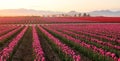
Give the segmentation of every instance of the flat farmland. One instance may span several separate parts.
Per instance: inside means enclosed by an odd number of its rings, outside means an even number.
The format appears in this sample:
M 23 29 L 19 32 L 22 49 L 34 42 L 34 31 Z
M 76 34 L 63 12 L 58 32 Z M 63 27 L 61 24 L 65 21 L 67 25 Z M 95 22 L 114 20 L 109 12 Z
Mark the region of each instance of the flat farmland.
M 76 17 L 43 17 L 10 17 L 4 18 L 6 17 L 1 17 L 0 20 L 0 61 L 120 61 L 120 23 L 119 25 L 120 18 L 118 17 L 109 17 L 111 18 L 105 17 L 80 17 L 82 18 Z

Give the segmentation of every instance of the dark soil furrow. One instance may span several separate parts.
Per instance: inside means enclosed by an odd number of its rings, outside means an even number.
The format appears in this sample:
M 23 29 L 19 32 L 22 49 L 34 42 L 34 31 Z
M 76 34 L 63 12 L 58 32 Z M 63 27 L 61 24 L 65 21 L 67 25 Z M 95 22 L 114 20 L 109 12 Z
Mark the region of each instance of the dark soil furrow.
M 13 55 L 12 60 L 13 61 L 33 61 L 33 55 L 32 42 L 32 28 L 30 26 L 27 31 L 21 40 L 20 39 L 21 42 L 17 49 L 16 53 Z

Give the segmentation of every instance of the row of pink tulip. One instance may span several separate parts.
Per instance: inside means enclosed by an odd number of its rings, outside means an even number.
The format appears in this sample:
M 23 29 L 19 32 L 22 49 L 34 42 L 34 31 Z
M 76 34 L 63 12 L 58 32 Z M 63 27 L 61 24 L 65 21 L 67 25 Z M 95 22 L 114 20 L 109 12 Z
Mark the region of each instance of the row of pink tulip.
M 97 25 L 91 26 L 91 25 L 88 25 L 84 28 L 81 25 L 79 28 L 76 28 L 76 27 L 72 27 L 71 30 L 79 32 L 84 34 L 87 34 L 94 37 L 100 37 L 101 38 L 107 39 L 108 41 L 113 42 L 115 41 L 116 42 L 120 43 L 120 40 L 116 38 L 118 38 L 116 32 L 118 32 L 118 34 L 120 35 L 119 33 L 120 33 L 118 30 L 120 29 L 119 27 L 116 25 L 116 27 L 114 26 L 114 28 L 110 29 L 110 27 L 109 26 L 102 26 L 102 27 L 99 27 Z M 113 31 L 111 33 L 109 32 L 109 34 L 108 35 L 106 34 L 106 35 L 104 35 L 105 32 L 108 32 L 109 30 Z M 116 35 L 113 36 L 112 37 L 108 37 L 108 36 L 111 36 L 109 34 L 112 34 L 115 33 Z M 103 35 L 97 35 L 100 34 L 100 33 L 103 34 Z M 101 31 L 101 32 L 98 32 L 97 30 Z M 91 26 L 90 29 L 89 26 Z M 65 28 L 67 28 L 66 26 Z M 106 28 L 104 29 L 104 27 Z M 117 26 L 118 28 L 116 28 Z M 104 32 L 104 33 L 101 33 Z M 111 26 L 112 27 L 112 25 Z M 91 28 L 91 27 L 93 27 Z M 96 27 L 95 26 L 96 26 Z M 81 28 L 82 27 L 82 28 Z M 98 27 L 98 28 L 97 28 Z M 103 27 L 103 28 L 102 27 Z M 107 27 L 108 27 L 108 28 Z
M 116 38 L 115 38 L 116 36 L 113 37 L 113 38 L 108 37 L 104 35 L 98 35 L 100 33 L 96 31 L 97 30 L 106 32 L 105 31 L 107 32 L 106 29 L 104 30 L 104 28 L 107 28 L 109 30 L 108 28 L 109 28 L 110 25 L 109 26 L 104 26 L 102 25 L 102 27 L 100 28 L 100 25 L 99 26 L 95 24 L 95 25 L 74 25 L 72 26 L 70 25 L 70 26 L 69 25 L 66 25 L 64 26 L 64 25 L 59 25 L 59 26 L 57 25 L 58 27 L 61 27 L 61 28 L 66 29 L 66 28 L 75 32 L 77 31 L 77 32 L 79 32 L 84 34 L 87 34 L 94 37 L 104 38 L 104 39 L 107 39 L 109 42 L 114 42 L 114 41 L 120 43 L 120 40 Z M 118 32 L 119 33 L 117 30 L 119 30 L 120 28 L 118 28 L 118 29 L 116 28 L 118 25 L 114 25 L 114 28 L 112 28 L 112 30 L 113 32 L 110 33 L 113 33 L 114 32 L 115 33 L 115 32 Z M 115 29 L 117 29 L 117 30 L 113 30 L 115 28 Z M 97 29 L 96 27 L 98 27 Z M 95 27 L 95 26 L 97 26 Z M 112 25 L 111 25 L 112 26 Z M 103 27 L 103 28 L 102 28 Z M 108 28 L 107 28 L 108 27 Z M 101 30 L 102 29 L 102 30 Z
M 0 30 L 2 31 L 7 29 L 11 27 L 10 26 L 6 26 L 0 25 Z
M 102 35 L 98 35 L 87 32 L 83 31 L 78 31 L 85 34 L 89 34 L 91 36 L 98 37 L 106 39 L 111 42 L 120 42 L 120 41 L 114 38 L 112 38 Z
M 7 33 L 7 34 L 0 36 L 0 41 L 1 41 L 9 37 L 22 28 L 22 27 L 23 26 L 19 27 L 12 31 Z
M 116 35 L 120 35 L 119 32 L 120 34 L 119 29 L 120 29 L 119 24 L 113 24 L 105 25 L 107 24 L 101 25 L 98 24 L 94 25 L 88 25 L 84 28 L 83 28 L 80 30 L 86 31 L 92 33 L 101 34 L 102 35 L 107 34 L 105 35 L 110 34 L 111 34 L 114 35 L 112 34 Z M 90 27 L 89 28 L 89 26 L 90 26 Z M 80 28 L 79 27 L 79 29 L 80 29 Z M 85 30 L 85 28 L 86 28 L 86 29 Z
M 78 34 L 67 30 L 69 29 L 65 28 L 67 29 L 63 29 L 61 30 L 61 28 L 58 29 L 58 28 L 55 30 L 60 30 L 63 32 L 65 32 L 75 36 L 79 38 L 82 38 L 90 41 L 95 42 L 104 46 L 106 46 L 120 50 L 120 46 L 114 45 L 108 42 L 104 42 L 95 38 L 86 36 L 81 34 Z
M 97 37 L 105 39 L 107 39 L 108 42 L 115 42 L 120 43 L 120 40 L 115 39 L 117 38 L 112 38 L 102 35 L 91 34 L 91 33 L 79 31 L 79 32 L 90 35 L 90 36 Z
M 59 28 L 59 30 L 63 31 L 64 32 L 66 32 L 80 38 L 83 38 L 87 40 L 101 44 L 101 45 L 110 47 L 120 50 L 120 46 L 114 45 L 108 42 L 104 42 L 95 38 L 86 36 L 81 34 L 77 34 L 67 30 L 69 29 L 67 28 L 61 30 L 61 28 Z M 58 27 L 57 29 L 58 31 Z
M 95 38 L 92 37 L 89 37 L 82 34 L 73 33 L 72 31 L 68 31 L 70 26 L 68 27 L 63 28 L 64 26 L 61 27 L 61 26 L 58 25 L 56 27 L 55 26 L 51 26 L 51 28 L 56 29 L 56 30 L 61 30 L 61 31 L 69 33 L 69 34 L 73 34 L 75 36 L 80 38 L 83 38 L 85 39 L 93 42 L 99 43 L 100 44 L 104 46 L 108 46 L 108 47 L 111 47 L 120 50 L 120 46 L 114 45 L 108 42 L 104 42 Z M 74 32 L 76 32 L 75 30 Z M 50 26 L 49 27 L 50 27 Z M 62 30 L 61 29 L 62 29 Z
M 33 31 L 32 29 L 33 39 L 33 45 L 32 43 L 35 55 L 35 57 L 34 61 L 45 61 L 44 53 L 41 46 L 38 35 L 37 36 L 37 32 L 34 25 L 33 27 L 32 25 Z
M 38 26 L 40 30 L 44 33 L 45 33 L 45 35 L 55 43 L 62 51 L 63 52 L 68 55 L 72 57 L 74 61 L 82 61 L 79 59 L 81 59 L 80 55 L 76 54 L 77 53 L 65 44 L 61 43 L 59 39 L 55 38 L 55 37 L 45 30 L 40 26 Z
M 119 25 L 112 25 L 114 24 L 107 26 L 102 26 L 98 25 L 92 26 L 93 27 L 88 29 L 90 30 L 81 29 L 84 31 L 92 33 L 101 35 L 109 37 L 110 35 L 110 38 L 114 38 L 115 39 L 119 38 L 120 33 L 119 30 L 120 29 Z M 90 26 L 90 25 L 89 24 L 89 26 Z
M 1 31 L 7 29 L 11 27 L 11 26 L 0 25 L 0 29 Z
M 119 57 L 116 56 L 116 54 L 108 51 L 106 51 L 101 48 L 97 48 L 96 46 L 88 44 L 78 39 L 76 39 L 66 34 L 64 34 L 61 32 L 59 32 L 55 30 L 48 27 L 45 27 L 48 29 L 66 38 L 69 40 L 73 41 L 74 42 L 75 42 L 81 46 L 85 47 L 94 51 L 95 52 L 97 52 L 104 56 L 105 55 L 111 57 L 115 60 L 118 60 Z
M 103 29 L 105 28 L 99 28 L 101 29 L 97 28 L 96 28 L 93 30 L 91 29 L 87 30 L 83 30 L 83 31 L 95 34 L 108 37 L 116 39 L 118 39 L 118 35 L 120 34 L 116 33 L 117 32 L 112 29 L 107 30 L 109 29 L 107 28 Z M 111 31 L 110 32 L 110 30 L 111 30 Z
M 108 42 L 104 42 L 94 38 L 85 36 L 86 35 L 77 34 L 70 31 L 68 31 L 64 29 L 63 28 L 62 31 L 61 28 L 57 29 L 59 28 L 56 29 L 59 30 L 60 30 L 63 32 L 68 33 L 70 34 L 68 35 L 72 35 L 77 37 L 78 39 L 81 38 L 85 39 L 91 42 L 95 42 L 102 45 L 104 46 L 102 47 L 106 46 L 110 48 L 119 49 L 117 50 L 119 53 L 120 47 L 120 46 L 114 45 L 112 45 L 112 44 Z M 66 27 L 66 29 L 67 29 L 67 28 Z M 118 53 L 118 55 L 119 55 L 119 54 Z
M 19 26 L 9 26 L 7 27 L 8 26 L 4 27 L 5 28 L 1 30 L 2 27 L 0 27 L 0 37 L 2 34 L 6 34 L 5 33 L 18 27 Z
M 10 54 L 11 54 L 14 48 L 17 44 L 21 38 L 22 38 L 28 27 L 25 27 L 16 37 L 12 39 L 12 41 L 7 45 L 9 46 L 7 46 L 1 51 L 0 52 L 0 61 L 7 61 L 8 58 L 10 58 Z

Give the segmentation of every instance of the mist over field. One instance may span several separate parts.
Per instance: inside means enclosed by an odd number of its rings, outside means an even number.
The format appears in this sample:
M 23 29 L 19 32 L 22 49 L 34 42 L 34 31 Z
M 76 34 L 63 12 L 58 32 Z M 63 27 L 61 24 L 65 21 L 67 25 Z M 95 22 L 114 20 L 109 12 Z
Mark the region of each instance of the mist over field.
M 73 16 L 73 15 L 81 13 L 89 13 L 90 15 L 95 17 L 96 16 L 100 16 L 113 17 L 120 17 L 120 11 L 104 10 L 97 10 L 99 11 L 95 10 L 97 11 L 83 12 L 72 11 L 66 12 L 52 11 L 36 10 L 34 9 L 26 9 L 20 8 L 22 9 L 8 9 L 0 10 L 0 16 L 39 16 L 46 15 L 44 16 L 50 15 L 54 15 L 65 14 Z

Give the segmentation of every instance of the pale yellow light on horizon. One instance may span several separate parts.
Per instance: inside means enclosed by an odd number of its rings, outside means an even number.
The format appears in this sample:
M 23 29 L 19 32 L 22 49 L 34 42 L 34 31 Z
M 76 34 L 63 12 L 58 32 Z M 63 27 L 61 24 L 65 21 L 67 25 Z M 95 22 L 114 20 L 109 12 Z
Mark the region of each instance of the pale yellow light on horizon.
M 102 10 L 110 9 L 111 10 L 120 10 L 120 0 L 0 0 L 0 9 L 16 9 L 23 8 L 28 9 L 43 10 L 50 11 L 48 10 L 52 11 L 56 11 L 67 12 L 72 10 L 85 12 L 86 11 Z

